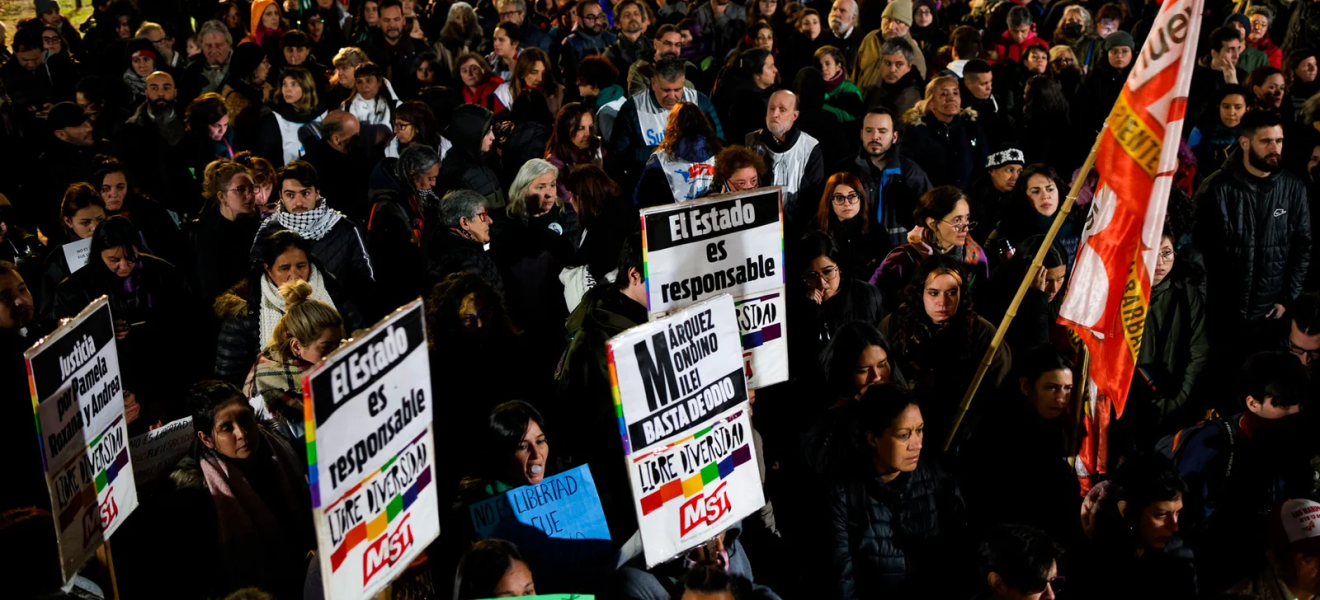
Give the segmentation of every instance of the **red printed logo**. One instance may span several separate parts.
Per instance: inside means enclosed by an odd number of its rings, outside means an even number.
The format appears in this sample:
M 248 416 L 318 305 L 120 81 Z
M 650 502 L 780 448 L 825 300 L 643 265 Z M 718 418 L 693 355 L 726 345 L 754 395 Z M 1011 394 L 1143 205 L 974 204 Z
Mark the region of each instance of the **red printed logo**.
M 730 512 L 732 507 L 725 489 L 727 482 L 723 482 L 708 496 L 698 494 L 688 501 L 684 503 L 680 509 L 680 535 L 685 536 L 699 525 L 711 525 L 717 522 L 724 516 Z
M 407 522 L 410 514 L 402 519 L 393 533 L 383 535 L 365 550 L 363 557 L 364 586 L 380 571 L 391 567 L 398 563 L 414 543 L 414 537 L 410 526 Z
M 702 163 L 695 163 L 689 169 L 689 178 L 696 178 L 700 176 L 713 176 L 713 165 Z

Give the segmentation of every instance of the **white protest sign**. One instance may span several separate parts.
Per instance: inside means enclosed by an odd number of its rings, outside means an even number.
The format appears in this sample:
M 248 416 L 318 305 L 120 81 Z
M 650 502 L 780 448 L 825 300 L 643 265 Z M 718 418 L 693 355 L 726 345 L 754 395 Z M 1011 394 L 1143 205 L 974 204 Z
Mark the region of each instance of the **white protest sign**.
M 109 304 L 104 295 L 25 352 L 37 429 L 56 528 L 63 576 L 67 583 L 98 548 L 137 507 L 138 499 L 130 454 L 122 386 Z
M 788 353 L 785 318 L 785 276 L 781 187 L 770 187 L 642 210 L 642 225 L 648 306 L 652 320 L 670 311 L 722 293 L 732 294 L 737 307 L 742 353 L 750 389 L 760 388 L 788 380 Z
M 433 404 L 422 303 L 416 299 L 377 324 L 363 336 L 344 345 L 304 377 L 306 432 L 310 485 L 325 597 L 329 600 L 362 600 L 373 597 L 405 570 L 412 560 L 439 534 L 432 424 Z
M 70 273 L 76 272 L 87 264 L 90 253 L 91 237 L 88 237 L 81 240 L 64 244 L 62 247 L 66 261 L 69 267 Z
M 752 439 L 748 395 L 732 298 L 725 293 L 624 332 L 608 341 L 608 353 L 613 389 L 646 562 L 652 567 L 698 545 L 765 505 Z
M 130 439 L 130 451 L 136 482 L 141 485 L 146 485 L 172 469 L 189 451 L 193 442 L 196 438 L 192 424 L 192 417 L 185 417 Z

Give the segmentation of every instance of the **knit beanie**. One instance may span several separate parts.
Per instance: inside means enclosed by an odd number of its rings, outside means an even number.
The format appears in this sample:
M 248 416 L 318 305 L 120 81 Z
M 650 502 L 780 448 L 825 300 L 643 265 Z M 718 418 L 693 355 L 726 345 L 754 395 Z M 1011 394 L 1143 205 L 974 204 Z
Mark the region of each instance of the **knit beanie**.
M 987 171 L 1014 164 L 1022 167 L 1025 163 L 1024 154 L 1015 144 L 1007 143 L 1002 143 L 994 148 L 994 151 L 987 156 L 986 167 Z
M 1234 23 L 1242 26 L 1244 32 L 1250 33 L 1252 29 L 1250 19 L 1245 14 L 1239 13 L 1231 13 L 1224 21 L 1223 25 L 1228 26 Z
M 234 51 L 229 70 L 232 76 L 236 76 L 245 79 L 250 76 L 266 57 L 266 52 L 262 47 L 253 42 L 244 42 L 239 44 Z
M 913 9 L 912 0 L 893 0 L 884 10 L 882 14 L 882 18 L 887 17 L 898 21 L 910 27 L 913 23 Z
M 1131 49 L 1135 52 L 1136 49 L 1134 40 L 1129 32 L 1121 31 L 1116 31 L 1104 39 L 1104 48 L 1106 52 L 1118 47 L 1125 46 Z
M 38 17 L 53 10 L 59 11 L 59 4 L 54 0 L 34 0 L 35 13 Z

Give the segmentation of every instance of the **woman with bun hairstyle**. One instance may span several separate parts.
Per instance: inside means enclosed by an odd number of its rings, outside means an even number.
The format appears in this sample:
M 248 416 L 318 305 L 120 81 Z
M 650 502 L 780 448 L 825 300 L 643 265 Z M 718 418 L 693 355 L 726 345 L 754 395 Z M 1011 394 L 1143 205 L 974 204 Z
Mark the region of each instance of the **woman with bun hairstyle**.
M 285 311 L 244 384 L 245 395 L 249 398 L 261 398 L 261 405 L 256 409 L 258 417 L 270 417 L 276 431 L 295 447 L 305 445 L 302 375 L 305 370 L 317 364 L 328 354 L 338 348 L 346 333 L 342 317 L 333 306 L 312 298 L 315 291 L 307 281 L 291 280 L 279 286 L 278 291 L 284 302 Z
M 241 383 L 252 368 L 263 348 L 273 337 L 287 309 L 285 298 L 279 291 L 280 286 L 295 280 L 308 282 L 312 290 L 308 298 L 322 302 L 342 315 L 346 333 L 363 326 L 363 321 L 355 305 L 341 293 L 341 287 L 333 275 L 325 271 L 312 256 L 311 243 L 293 231 L 281 230 L 258 242 L 256 248 L 259 258 L 247 278 L 216 299 L 214 305 L 215 315 L 221 320 L 216 357 L 216 376 L 234 383 Z

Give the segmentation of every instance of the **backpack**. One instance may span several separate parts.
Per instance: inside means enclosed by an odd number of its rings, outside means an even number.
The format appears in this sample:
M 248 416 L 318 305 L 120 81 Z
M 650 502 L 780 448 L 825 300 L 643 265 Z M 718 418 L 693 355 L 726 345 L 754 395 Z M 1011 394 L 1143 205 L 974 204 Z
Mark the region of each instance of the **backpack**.
M 1227 436 L 1229 453 L 1224 475 L 1225 479 L 1231 476 L 1234 462 L 1236 435 L 1231 424 L 1222 419 L 1215 418 L 1203 421 L 1160 439 L 1155 446 L 1156 451 L 1178 464 L 1181 453 L 1186 446 L 1185 442 L 1201 434 L 1211 428 L 1221 428 Z

